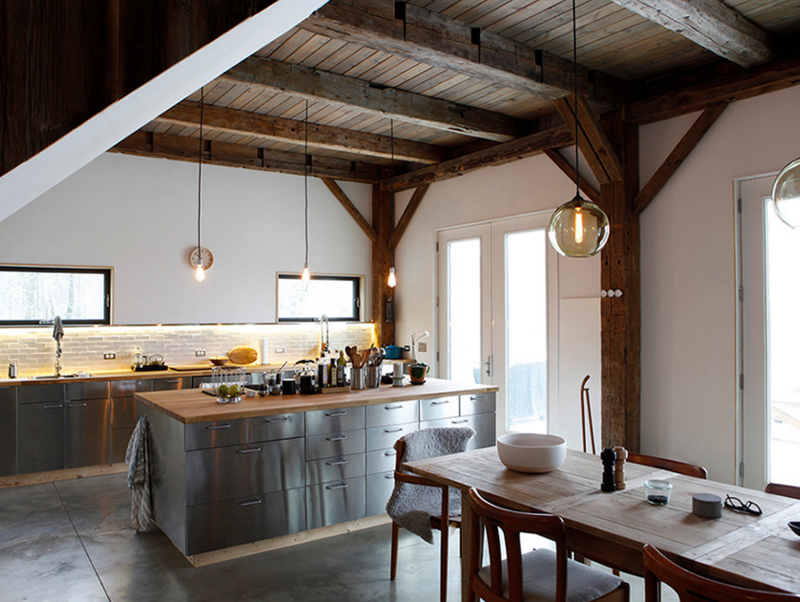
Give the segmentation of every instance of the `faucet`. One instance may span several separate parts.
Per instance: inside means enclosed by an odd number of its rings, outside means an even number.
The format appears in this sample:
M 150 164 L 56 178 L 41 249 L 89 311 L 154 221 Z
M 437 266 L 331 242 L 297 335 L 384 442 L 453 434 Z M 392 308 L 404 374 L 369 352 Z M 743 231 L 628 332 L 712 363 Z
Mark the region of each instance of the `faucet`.
M 411 336 L 412 340 L 412 344 L 411 348 L 412 352 L 412 360 L 416 363 L 416 347 L 418 342 L 424 338 L 429 337 L 429 333 L 426 329 L 418 338 L 415 331 L 413 331 Z
M 326 354 L 330 353 L 329 334 L 329 321 L 327 315 L 322 315 L 319 320 L 320 322 L 320 353 L 321 357 L 326 355 Z
M 56 316 L 53 321 L 54 327 L 52 336 L 55 340 L 57 344 L 55 363 L 55 373 L 57 377 L 61 377 L 61 369 L 62 343 L 61 343 L 64 333 L 62 322 L 60 316 Z

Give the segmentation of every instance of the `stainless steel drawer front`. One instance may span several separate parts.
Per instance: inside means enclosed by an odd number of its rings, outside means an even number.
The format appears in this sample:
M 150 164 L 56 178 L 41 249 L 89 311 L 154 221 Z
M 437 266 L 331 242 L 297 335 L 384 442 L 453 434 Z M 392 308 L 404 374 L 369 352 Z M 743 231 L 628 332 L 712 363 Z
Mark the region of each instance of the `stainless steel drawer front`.
M 365 475 L 365 455 L 363 453 L 352 455 L 307 461 L 305 470 L 306 480 L 306 485 L 345 480 Z
M 460 415 L 465 416 L 470 415 L 487 413 L 496 411 L 496 393 L 487 393 L 464 395 L 460 396 Z
M 187 509 L 187 556 L 221 548 L 249 543 L 299 532 L 305 530 L 305 488 L 270 493 L 263 493 L 238 499 L 196 506 Z
M 379 449 L 381 450 L 369 451 L 366 454 L 366 473 L 367 475 L 395 470 L 396 464 L 396 451 L 393 449 Z
M 60 384 L 43 385 L 23 386 L 18 387 L 18 401 L 23 404 L 28 403 L 48 402 L 55 401 L 60 402 L 64 400 L 64 387 Z
M 172 377 L 170 378 L 166 378 L 154 379 L 152 383 L 152 391 L 173 390 L 179 390 L 189 388 L 190 381 L 190 377 Z
M 241 444 L 247 442 L 247 419 L 242 419 L 188 424 L 185 425 L 185 451 Z
M 394 472 L 386 472 L 379 474 L 375 474 L 367 476 L 366 494 L 366 515 L 371 516 L 381 514 L 386 512 L 385 508 L 394 487 Z
M 425 421 L 458 416 L 460 409 L 458 396 L 445 397 L 432 399 L 424 399 L 420 400 L 420 420 Z
M 321 410 L 306 412 L 306 435 L 314 435 L 360 429 L 365 428 L 365 408 L 362 406 L 356 407 Z
M 153 390 L 153 379 L 138 379 L 136 380 L 131 380 L 111 381 L 111 397 L 132 397 L 137 392 L 148 392 Z
M 110 384 L 108 381 L 102 382 L 88 382 L 70 383 L 66 385 L 66 400 L 100 399 L 108 398 L 110 394 Z
M 420 429 L 435 427 L 448 427 L 469 426 L 475 430 L 476 434 L 470 441 L 467 448 L 469 450 L 492 446 L 495 445 L 495 422 L 496 416 L 493 412 L 471 416 L 467 416 L 429 421 L 420 424 Z
M 366 436 L 367 451 L 379 450 L 393 447 L 396 441 L 401 437 L 411 432 L 418 430 L 418 422 L 407 424 L 386 426 L 367 429 Z
M 114 398 L 111 400 L 112 404 L 111 413 L 111 428 L 121 428 L 134 427 L 136 424 L 136 403 L 133 397 L 125 397 L 121 398 Z
M 365 477 L 358 478 L 311 486 L 306 488 L 306 520 L 308 529 L 312 529 L 357 519 L 364 518 L 366 508 Z
M 305 454 L 307 460 L 312 460 L 324 458 L 347 456 L 351 454 L 364 453 L 366 446 L 365 430 L 361 430 L 338 432 L 321 435 L 309 436 L 305 437 Z
M 305 420 L 303 413 L 289 413 L 287 414 L 276 415 L 261 417 L 256 417 L 248 419 L 248 440 L 252 442 L 276 440 L 303 436 Z
M 411 401 L 371 405 L 366 407 L 366 428 L 414 422 L 419 420 L 419 404 L 417 400 Z
M 256 494 L 300 487 L 304 486 L 304 460 L 302 439 L 290 439 L 243 446 L 233 446 L 211 449 L 198 450 L 186 453 L 187 506 L 202 504 Z
M 64 450 L 65 446 L 65 404 L 61 402 L 46 402 L 42 403 L 20 405 L 18 409 L 18 473 L 23 474 L 64 468 L 65 462 Z

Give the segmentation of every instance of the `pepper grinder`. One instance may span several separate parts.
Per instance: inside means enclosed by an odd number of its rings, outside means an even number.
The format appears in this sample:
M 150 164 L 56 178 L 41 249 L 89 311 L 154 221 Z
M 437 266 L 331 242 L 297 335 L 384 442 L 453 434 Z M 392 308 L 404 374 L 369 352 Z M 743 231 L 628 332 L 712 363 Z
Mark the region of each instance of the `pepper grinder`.
M 614 450 L 616 454 L 615 471 L 615 484 L 617 490 L 623 490 L 626 488 L 625 473 L 625 462 L 628 456 L 627 450 L 621 446 L 615 446 Z
M 616 459 L 616 452 L 611 448 L 607 448 L 602 451 L 600 455 L 603 466 L 603 473 L 601 487 L 601 491 L 606 492 L 612 492 L 616 490 L 616 487 L 614 471 L 614 466 Z

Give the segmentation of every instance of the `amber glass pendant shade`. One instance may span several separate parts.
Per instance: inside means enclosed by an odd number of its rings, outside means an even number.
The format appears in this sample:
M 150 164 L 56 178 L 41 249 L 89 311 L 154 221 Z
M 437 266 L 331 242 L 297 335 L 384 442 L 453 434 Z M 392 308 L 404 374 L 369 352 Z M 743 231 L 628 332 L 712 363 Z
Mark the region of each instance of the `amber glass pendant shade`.
M 559 254 L 568 257 L 591 257 L 600 251 L 607 242 L 609 235 L 609 223 L 606 215 L 601 208 L 577 195 L 570 201 L 560 206 L 553 214 L 550 220 L 548 232 L 550 243 Z
M 779 173 L 774 183 L 772 193 L 772 197 L 777 214 L 786 224 L 793 228 L 800 228 L 800 157 L 783 168 Z

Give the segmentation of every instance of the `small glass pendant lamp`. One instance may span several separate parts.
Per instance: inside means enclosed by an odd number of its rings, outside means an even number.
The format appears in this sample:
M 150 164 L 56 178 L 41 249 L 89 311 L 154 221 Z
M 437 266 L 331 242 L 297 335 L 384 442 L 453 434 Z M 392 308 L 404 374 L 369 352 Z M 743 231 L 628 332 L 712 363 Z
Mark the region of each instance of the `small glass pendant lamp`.
M 787 165 L 780 171 L 773 185 L 772 197 L 777 214 L 783 222 L 793 228 L 800 228 L 800 157 Z

